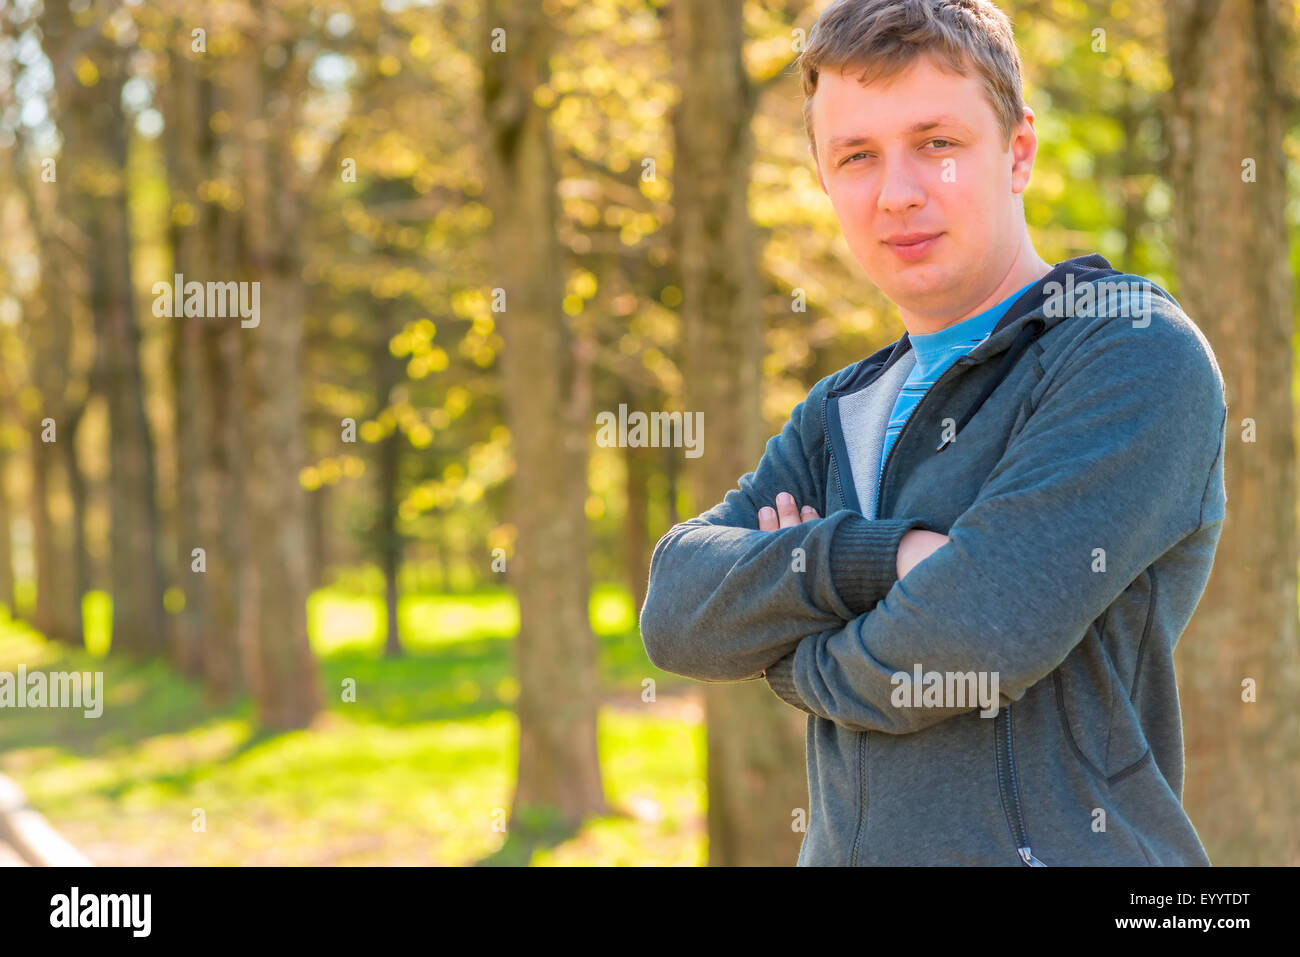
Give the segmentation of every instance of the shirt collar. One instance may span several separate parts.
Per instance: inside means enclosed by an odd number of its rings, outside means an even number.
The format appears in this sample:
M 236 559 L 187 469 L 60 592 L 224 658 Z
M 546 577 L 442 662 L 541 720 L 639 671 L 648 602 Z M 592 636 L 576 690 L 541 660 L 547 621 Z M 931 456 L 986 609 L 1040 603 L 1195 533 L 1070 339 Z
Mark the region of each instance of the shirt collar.
M 957 355 L 969 351 L 977 343 L 987 337 L 1014 302 L 1034 283 L 1030 282 L 992 307 L 976 315 L 931 333 L 908 335 L 915 353 L 917 365 L 923 369 L 928 369 L 943 365 Z

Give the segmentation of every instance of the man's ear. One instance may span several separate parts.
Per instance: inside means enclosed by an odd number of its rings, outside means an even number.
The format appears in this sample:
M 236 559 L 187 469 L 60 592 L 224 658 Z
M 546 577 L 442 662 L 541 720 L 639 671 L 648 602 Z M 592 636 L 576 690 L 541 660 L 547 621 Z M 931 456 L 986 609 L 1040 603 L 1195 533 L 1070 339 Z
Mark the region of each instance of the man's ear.
M 809 144 L 808 149 L 810 154 L 813 158 L 819 184 L 824 194 L 828 194 L 821 172 L 820 167 L 816 153 L 812 144 Z
M 1025 105 L 1022 122 L 1013 133 L 1009 146 L 1013 161 L 1012 172 L 1012 191 L 1020 194 L 1027 188 L 1037 150 L 1037 139 L 1034 124 L 1035 117 L 1032 109 Z

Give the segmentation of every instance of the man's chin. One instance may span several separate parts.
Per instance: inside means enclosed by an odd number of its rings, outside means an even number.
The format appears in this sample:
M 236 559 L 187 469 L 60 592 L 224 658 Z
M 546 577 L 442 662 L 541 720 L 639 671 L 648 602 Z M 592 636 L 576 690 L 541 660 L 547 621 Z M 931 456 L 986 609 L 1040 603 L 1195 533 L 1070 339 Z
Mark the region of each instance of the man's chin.
M 949 285 L 947 271 L 938 263 L 918 263 L 890 270 L 887 274 L 874 282 L 889 299 L 903 308 L 923 312 L 925 305 L 944 298 Z

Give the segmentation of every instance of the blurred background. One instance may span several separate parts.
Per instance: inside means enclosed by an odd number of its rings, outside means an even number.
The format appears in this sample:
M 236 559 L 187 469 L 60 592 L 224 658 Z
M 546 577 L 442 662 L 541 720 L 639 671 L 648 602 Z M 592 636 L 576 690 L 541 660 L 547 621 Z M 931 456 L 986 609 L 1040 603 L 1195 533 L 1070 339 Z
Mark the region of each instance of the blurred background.
M 804 718 L 758 682 L 705 685 L 654 669 L 636 630 L 652 547 L 667 528 L 720 502 L 815 382 L 900 337 L 898 313 L 853 262 L 808 153 L 795 60 L 825 0 L 267 0 L 0 0 L 0 670 L 103 672 L 103 715 L 72 709 L 0 709 L 0 768 L 66 839 L 97 864 L 794 864 L 807 822 Z M 1050 262 L 1094 252 L 1171 290 L 1211 341 L 1228 386 L 1227 520 L 1212 580 L 1177 653 L 1188 765 L 1183 800 L 1215 864 L 1300 864 L 1300 652 L 1297 648 L 1295 247 L 1299 85 L 1293 0 L 1046 0 L 1000 4 L 1014 20 L 1041 147 L 1024 206 L 1037 249 Z M 598 442 L 597 415 L 627 410 L 703 412 L 704 455 Z M 258 313 L 186 309 L 174 283 L 258 283 Z

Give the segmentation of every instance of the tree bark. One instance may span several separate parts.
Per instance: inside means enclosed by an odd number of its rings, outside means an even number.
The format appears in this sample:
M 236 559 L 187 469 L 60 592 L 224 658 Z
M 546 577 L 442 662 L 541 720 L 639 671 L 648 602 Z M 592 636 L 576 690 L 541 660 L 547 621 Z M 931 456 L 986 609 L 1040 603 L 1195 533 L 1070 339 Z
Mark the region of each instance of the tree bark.
M 213 507 L 213 497 L 207 488 L 206 447 L 214 432 L 210 417 L 211 402 L 204 358 L 204 323 L 211 319 L 177 316 L 170 319 L 170 366 L 174 420 L 175 492 L 171 557 L 172 579 L 180 583 L 185 596 L 184 609 L 176 616 L 172 660 L 179 671 L 195 679 L 204 676 L 204 643 L 211 639 L 211 624 L 207 608 L 207 572 L 193 570 L 193 549 L 202 547 L 215 561 L 221 553 L 206 536 L 204 511 Z M 171 242 L 174 270 L 188 281 L 203 282 L 220 278 L 212 273 L 210 206 L 199 199 L 199 186 L 209 175 L 207 113 L 203 107 L 202 82 L 193 55 L 173 48 L 168 55 L 168 84 L 159 93 L 165 117 L 165 143 L 172 215 Z
M 534 102 L 534 91 L 547 80 L 552 27 L 542 6 L 488 0 L 481 36 L 504 27 L 507 50 L 482 54 L 487 142 L 487 196 L 493 215 L 494 270 L 488 284 L 506 290 L 506 311 L 498 317 L 505 344 L 502 360 L 507 411 L 516 465 L 512 486 L 512 512 L 518 535 L 509 573 L 519 602 L 521 626 L 514 647 L 521 691 L 517 706 L 519 725 L 519 768 L 511 818 L 516 827 L 533 807 L 546 808 L 569 827 L 605 807 L 596 743 L 599 690 L 595 640 L 589 624 L 586 513 L 586 409 L 578 341 L 568 330 L 561 312 L 562 284 L 560 254 L 555 231 L 555 181 L 547 114 Z
M 626 512 L 623 524 L 622 543 L 624 576 L 634 601 L 634 612 L 638 620 L 647 593 L 650 550 L 649 531 L 649 479 L 656 461 L 656 450 L 630 446 L 624 452 L 626 475 L 625 486 Z M 640 405 L 629 402 L 628 409 L 641 409 Z
M 330 485 L 322 485 L 306 496 L 306 516 L 309 546 L 308 561 L 308 593 L 325 586 L 327 568 L 329 564 L 330 548 L 330 534 L 328 526 L 330 518 L 330 504 L 333 498 Z M 337 435 L 336 427 L 333 434 Z
M 1175 195 L 1176 251 L 1181 303 L 1210 341 L 1225 379 L 1228 407 L 1225 467 L 1227 514 L 1212 574 L 1196 614 L 1181 640 L 1178 660 L 1187 765 L 1183 802 L 1215 865 L 1300 864 L 1300 652 L 1297 645 L 1297 573 L 1295 456 L 1291 391 L 1293 314 L 1285 209 L 1284 117 L 1279 90 L 1281 25 L 1274 0 L 1178 0 L 1168 5 L 1169 60 L 1173 81 L 1169 100 L 1170 176 Z M 1243 681 L 1257 684 L 1257 701 L 1243 702 Z
M 60 589 L 61 601 L 66 602 L 61 615 L 68 640 L 76 647 L 84 647 L 84 624 L 82 606 L 83 597 L 92 588 L 90 558 L 85 530 L 88 500 L 88 491 L 77 448 L 76 439 L 85 408 L 84 404 L 69 414 L 58 441 L 71 504 L 70 539 L 65 545 L 71 560 L 62 566 L 62 574 L 67 576 L 68 586 Z
M 11 618 L 16 618 L 14 570 L 12 556 L 13 539 L 12 535 L 13 521 L 8 480 L 10 455 L 8 448 L 0 443 L 0 603 L 6 607 Z
M 675 3 L 672 22 L 674 62 L 678 69 L 681 98 L 675 117 L 674 201 L 683 284 L 683 375 L 687 413 L 703 411 L 707 445 L 688 473 L 697 511 L 713 506 L 761 459 L 766 435 L 760 408 L 760 378 L 763 341 L 755 231 L 746 204 L 754 146 L 751 125 L 756 95 L 744 68 L 742 0 L 720 0 L 705 4 Z M 707 683 L 704 690 L 708 722 L 709 864 L 714 865 L 789 865 L 797 860 L 801 837 L 793 828 L 796 808 L 808 809 L 804 747 L 804 716 L 775 697 L 762 679 L 740 684 Z
M 307 541 L 300 473 L 303 463 L 299 377 L 305 290 L 302 279 L 303 200 L 296 187 L 291 137 L 297 121 L 300 77 L 280 75 L 275 85 L 267 84 L 259 52 L 274 34 L 269 14 L 263 11 L 262 33 L 244 38 L 250 52 L 239 65 L 237 108 L 242 181 L 245 192 L 243 227 L 244 277 L 260 284 L 260 318 L 257 327 L 237 328 L 245 342 L 249 462 L 244 486 L 248 504 L 250 553 L 244 582 L 256 609 L 256 644 L 245 658 L 248 684 L 257 702 L 261 724 L 272 729 L 305 728 L 322 706 L 318 670 L 307 635 Z
M 374 534 L 385 584 L 386 635 L 384 656 L 391 658 L 399 657 L 404 653 L 399 632 L 398 611 L 399 591 L 398 575 L 401 567 L 404 543 L 398 525 L 399 475 L 404 438 L 395 422 L 392 431 L 378 443 L 377 495 L 378 508 Z M 377 392 L 381 408 L 391 403 L 392 390 L 402 376 L 402 369 L 388 349 L 389 336 L 382 335 L 376 345 L 376 361 L 379 379 Z
M 79 222 L 88 224 L 91 307 L 98 345 L 102 351 L 103 391 L 108 403 L 110 437 L 110 575 L 113 603 L 112 648 L 143 657 L 164 656 L 170 646 L 162 602 L 163 582 L 159 551 L 159 517 L 157 507 L 153 441 L 144 406 L 144 385 L 139 359 L 140 337 L 132 285 L 132 250 L 126 184 L 128 124 L 120 101 L 125 75 L 125 52 L 105 43 L 99 61 L 101 77 L 86 100 L 68 104 L 61 117 L 67 153 L 85 173 L 75 180 Z
M 242 362 L 243 327 L 228 320 L 208 323 L 202 327 L 202 359 L 212 409 L 208 421 L 211 431 L 203 463 L 210 500 L 202 513 L 201 539 L 208 543 L 205 599 L 209 629 L 202 645 L 204 682 L 209 701 L 223 704 L 248 687 L 244 675 L 252 668 L 247 662 L 256 641 L 254 609 L 243 583 L 254 568 L 247 549 L 248 523 L 244 491 L 246 442 L 242 398 L 245 390 Z M 218 203 L 202 201 L 200 220 L 206 225 L 214 275 L 226 279 L 238 278 L 241 217 Z M 209 168 L 236 181 L 239 175 L 234 161 L 225 166 L 209 119 L 218 109 L 235 110 L 231 91 L 216 82 L 216 75 L 200 75 L 200 120 L 197 125 L 203 143 L 202 153 Z
M 31 618 L 32 628 L 50 638 L 58 638 L 56 585 L 55 578 L 58 573 L 55 560 L 54 527 L 49 508 L 49 494 L 51 463 L 55 462 L 56 451 L 41 439 L 42 428 L 38 420 L 30 430 L 31 472 L 29 486 L 29 500 L 35 573 L 36 596 Z
M 27 427 L 32 440 L 34 478 L 43 501 L 32 500 L 38 593 L 34 622 L 45 635 L 81 647 L 83 640 L 80 597 L 90 585 L 84 534 L 86 491 L 75 445 L 78 423 L 94 390 L 95 368 L 103 365 L 103 349 L 92 327 L 88 264 L 96 260 L 94 238 L 82 232 L 88 177 L 80 165 L 65 160 L 78 155 L 96 100 L 103 92 L 63 83 L 57 117 L 65 143 L 51 180 L 44 179 L 46 157 L 32 155 L 36 144 L 24 138 L 19 144 L 24 163 L 12 162 L 8 172 L 19 187 L 39 249 L 39 289 L 25 304 L 22 327 L 31 384 L 41 396 Z M 74 33 L 67 6 L 51 5 L 43 10 L 39 20 L 45 47 L 53 62 L 68 63 L 65 53 Z M 62 474 L 72 507 L 71 523 L 57 522 L 50 503 L 65 491 L 58 478 Z M 105 145 L 95 142 L 95 153 L 85 158 L 86 169 L 103 169 Z M 40 439 L 45 418 L 54 420 L 57 436 L 51 449 Z M 42 176 L 38 182 L 27 170 L 40 159 Z M 111 74 L 116 61 L 105 62 Z
M 244 589 L 244 570 L 251 565 L 247 550 L 242 456 L 244 447 L 244 433 L 239 399 L 243 379 L 240 364 L 240 327 L 232 323 L 215 323 L 204 330 L 203 353 L 213 401 L 213 434 L 208 444 L 204 466 L 214 507 L 204 513 L 203 540 L 212 544 L 207 551 L 206 592 L 209 629 L 207 639 L 202 645 L 204 683 L 210 702 L 225 703 L 247 687 L 245 657 L 253 643 L 249 598 Z M 233 266 L 219 274 L 234 276 Z

